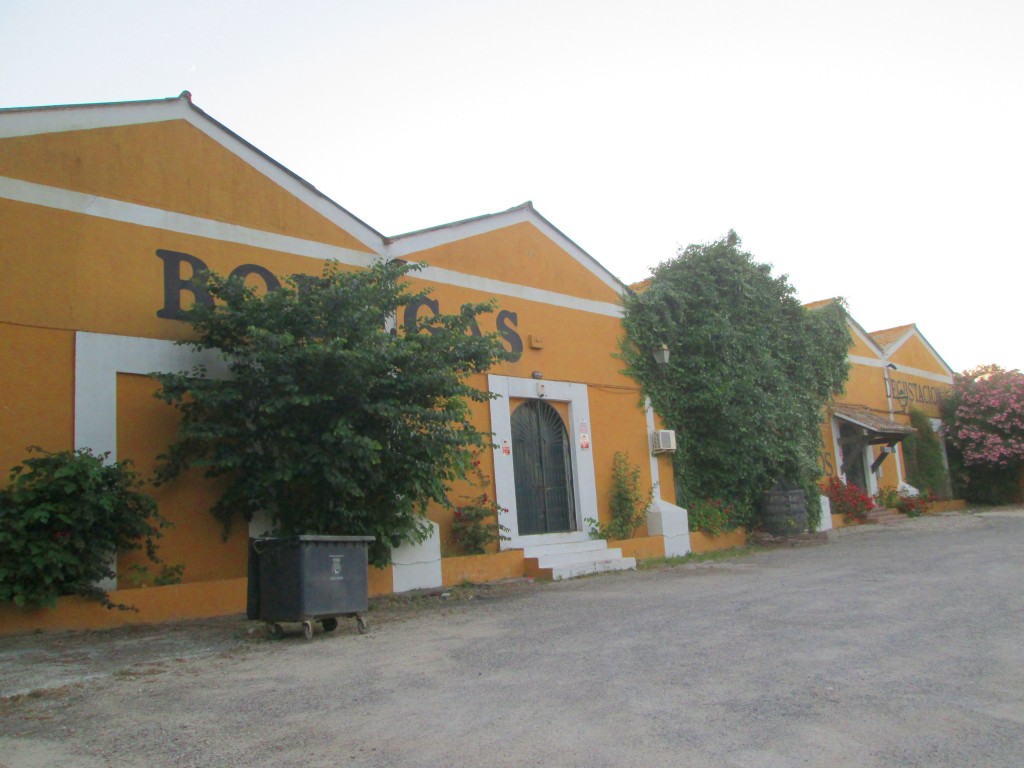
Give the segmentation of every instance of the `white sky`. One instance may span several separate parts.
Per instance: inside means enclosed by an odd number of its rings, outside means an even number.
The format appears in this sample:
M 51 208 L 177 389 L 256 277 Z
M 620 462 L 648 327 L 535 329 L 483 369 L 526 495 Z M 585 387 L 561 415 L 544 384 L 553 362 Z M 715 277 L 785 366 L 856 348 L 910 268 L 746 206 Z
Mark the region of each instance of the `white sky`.
M 1020 338 L 1024 250 L 1018 230 L 1024 205 L 1024 3 L 1019 0 L 824 0 L 590 1 L 562 0 L 337 0 L 333 2 L 0 0 L 0 107 L 162 98 L 190 90 L 197 105 L 386 236 L 507 209 L 525 200 L 622 280 L 633 283 L 688 242 L 712 242 L 733 227 L 756 257 L 788 275 L 804 302 L 844 294 L 856 319 L 870 331 L 914 322 L 955 370 L 990 362 L 1024 370 L 1024 347 Z

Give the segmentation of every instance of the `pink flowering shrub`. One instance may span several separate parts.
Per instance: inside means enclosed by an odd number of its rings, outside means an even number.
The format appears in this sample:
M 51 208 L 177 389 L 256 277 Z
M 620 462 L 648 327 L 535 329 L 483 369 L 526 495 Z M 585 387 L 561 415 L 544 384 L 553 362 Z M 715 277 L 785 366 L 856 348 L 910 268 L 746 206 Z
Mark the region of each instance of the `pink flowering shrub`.
M 965 466 L 986 466 L 992 468 L 1012 468 L 1024 465 L 1024 374 L 1017 370 L 1005 370 L 996 365 L 986 365 L 955 375 L 953 389 L 946 406 L 947 424 L 947 437 L 959 451 Z

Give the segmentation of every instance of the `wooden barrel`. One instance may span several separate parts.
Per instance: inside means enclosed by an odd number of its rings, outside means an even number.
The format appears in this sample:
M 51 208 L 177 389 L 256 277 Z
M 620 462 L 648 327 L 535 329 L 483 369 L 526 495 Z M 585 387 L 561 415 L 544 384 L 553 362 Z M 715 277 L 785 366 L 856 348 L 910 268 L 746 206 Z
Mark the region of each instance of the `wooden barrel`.
M 760 509 L 762 526 L 765 531 L 775 536 L 783 536 L 799 534 L 807 531 L 807 512 L 805 495 L 801 488 L 780 481 L 763 496 Z

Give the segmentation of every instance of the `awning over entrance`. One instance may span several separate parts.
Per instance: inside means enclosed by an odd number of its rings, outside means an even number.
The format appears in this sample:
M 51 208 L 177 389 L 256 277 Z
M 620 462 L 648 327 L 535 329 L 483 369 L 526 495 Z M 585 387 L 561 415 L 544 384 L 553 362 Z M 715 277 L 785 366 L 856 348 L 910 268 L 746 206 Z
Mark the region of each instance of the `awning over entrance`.
M 844 475 L 851 464 L 866 446 L 875 445 L 888 446 L 888 450 L 883 451 L 873 462 L 870 469 L 872 473 L 876 472 L 894 447 L 908 435 L 916 431 L 913 427 L 895 422 L 890 418 L 865 408 L 843 405 L 834 405 L 830 407 L 835 418 L 860 428 L 860 434 L 841 438 L 839 442 L 843 453 L 841 471 Z
M 859 408 L 852 406 L 839 406 L 833 405 L 831 409 L 835 417 L 863 428 L 867 431 L 868 444 L 894 444 L 901 441 L 908 435 L 915 432 L 914 428 L 908 425 L 898 423 L 887 417 L 864 408 Z

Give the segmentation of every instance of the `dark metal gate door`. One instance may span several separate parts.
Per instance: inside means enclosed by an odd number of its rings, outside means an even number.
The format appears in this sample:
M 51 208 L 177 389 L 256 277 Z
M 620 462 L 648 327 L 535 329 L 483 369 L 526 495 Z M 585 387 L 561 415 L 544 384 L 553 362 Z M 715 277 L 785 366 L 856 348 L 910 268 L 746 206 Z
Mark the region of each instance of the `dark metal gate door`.
M 518 528 L 521 535 L 574 531 L 575 509 L 572 477 L 571 446 L 567 431 L 558 412 L 551 406 L 539 400 L 531 400 L 521 403 L 513 412 L 511 420 Z

